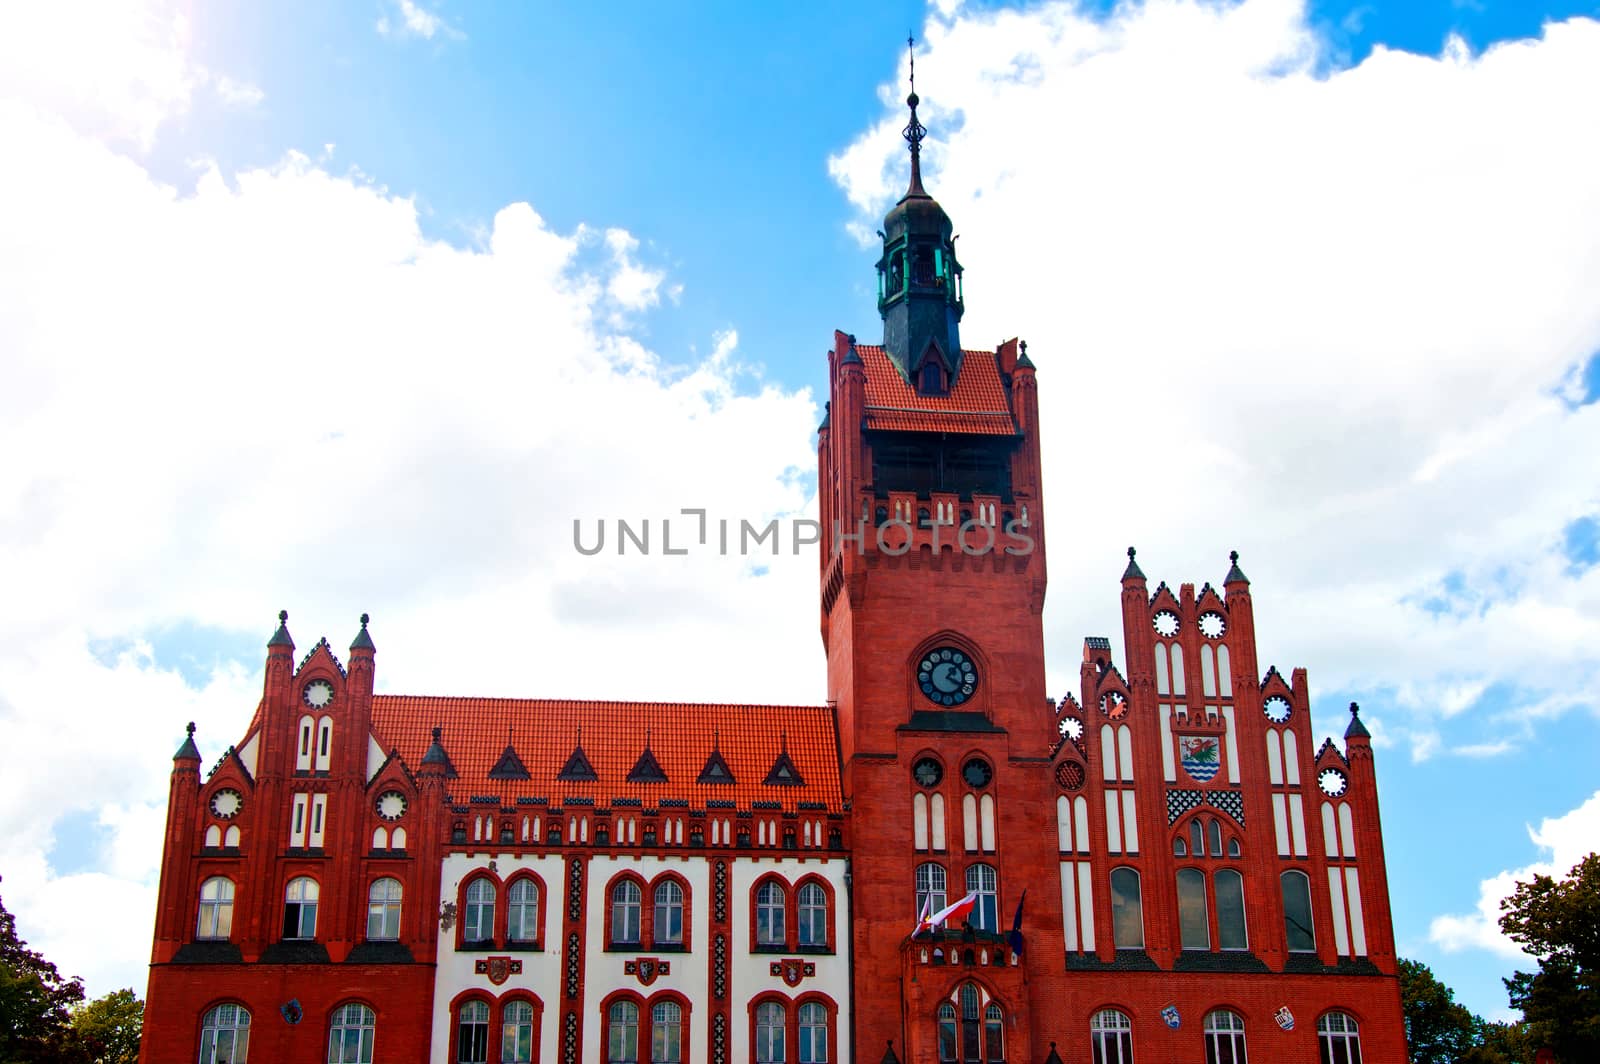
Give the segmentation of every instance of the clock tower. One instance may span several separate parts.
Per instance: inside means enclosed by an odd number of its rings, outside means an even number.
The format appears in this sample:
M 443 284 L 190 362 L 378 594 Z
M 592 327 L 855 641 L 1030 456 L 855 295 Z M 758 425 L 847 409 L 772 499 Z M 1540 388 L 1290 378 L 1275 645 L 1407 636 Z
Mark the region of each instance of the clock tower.
M 1027 887 L 1026 917 L 1030 940 L 1061 940 L 1055 843 L 1039 825 L 1049 815 L 1037 796 L 1051 793 L 1049 752 L 1056 737 L 1054 705 L 1046 695 L 1041 614 L 1046 584 L 1035 368 L 1017 339 L 990 350 L 962 350 L 958 333 L 964 298 L 950 219 L 922 185 L 916 92 L 908 97 L 911 174 L 908 190 L 886 216 L 878 271 L 883 343 L 870 346 L 841 331 L 829 355 L 830 405 L 818 441 L 823 524 L 820 627 L 828 658 L 828 697 L 837 710 L 844 794 L 852 809 L 851 945 L 856 999 L 853 1060 L 937 1060 L 945 1013 L 964 1038 L 1000 1038 L 986 1059 L 1036 1060 L 1048 1051 L 1028 1018 L 1049 1016 L 1062 991 L 1060 955 L 1055 950 L 1018 951 L 1009 933 Z M 939 929 L 913 934 L 920 916 L 971 896 L 972 909 Z

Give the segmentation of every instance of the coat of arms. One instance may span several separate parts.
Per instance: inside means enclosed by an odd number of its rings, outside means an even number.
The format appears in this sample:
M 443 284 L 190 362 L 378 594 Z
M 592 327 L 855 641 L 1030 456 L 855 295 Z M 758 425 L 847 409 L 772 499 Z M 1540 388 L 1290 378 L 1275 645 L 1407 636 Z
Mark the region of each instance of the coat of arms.
M 1204 736 L 1179 736 L 1178 740 L 1181 762 L 1186 772 L 1198 782 L 1209 782 L 1220 770 L 1219 741 L 1216 737 Z
M 503 985 L 511 975 L 523 973 L 522 960 L 504 956 L 492 956 L 475 961 L 475 973 L 486 975 L 493 985 Z
M 781 977 L 785 984 L 792 988 L 798 986 L 803 979 L 815 975 L 815 963 L 798 958 L 787 958 L 780 961 L 774 961 L 770 963 L 769 970 L 770 975 Z
M 1181 1019 L 1179 1011 L 1175 1005 L 1170 1004 L 1160 1009 L 1160 1016 L 1169 1028 L 1176 1030 L 1180 1028 L 1181 1024 Z
M 1281 1006 L 1274 1015 L 1275 1020 L 1282 1030 L 1287 1031 L 1291 1031 L 1294 1029 L 1295 1021 L 1294 1017 L 1287 1006 Z
M 659 976 L 670 975 L 671 962 L 654 958 L 638 958 L 624 962 L 624 974 L 636 976 L 643 986 L 650 986 Z

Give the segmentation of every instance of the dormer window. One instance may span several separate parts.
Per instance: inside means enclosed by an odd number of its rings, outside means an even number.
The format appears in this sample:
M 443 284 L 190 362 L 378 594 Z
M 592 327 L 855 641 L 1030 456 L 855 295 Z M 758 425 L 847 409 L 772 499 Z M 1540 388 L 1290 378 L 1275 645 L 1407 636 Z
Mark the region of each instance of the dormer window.
M 932 395 L 939 395 L 945 393 L 945 388 L 943 368 L 935 361 L 929 360 L 923 364 L 921 371 L 920 390 L 923 394 Z

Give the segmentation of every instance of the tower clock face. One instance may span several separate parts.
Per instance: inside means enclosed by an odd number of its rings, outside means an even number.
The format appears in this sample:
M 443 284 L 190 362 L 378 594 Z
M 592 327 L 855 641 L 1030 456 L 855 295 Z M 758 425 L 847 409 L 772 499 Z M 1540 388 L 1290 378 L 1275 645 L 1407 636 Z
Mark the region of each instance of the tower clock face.
M 1263 704 L 1263 711 L 1268 720 L 1275 724 L 1282 724 L 1287 722 L 1291 714 L 1291 706 L 1288 700 L 1280 695 L 1274 695 L 1266 699 Z
M 334 693 L 332 685 L 327 680 L 315 680 L 305 686 L 302 695 L 304 703 L 313 708 L 320 709 L 328 707 L 332 703 Z
M 1330 797 L 1339 797 L 1345 793 L 1348 783 L 1346 775 L 1338 769 L 1330 768 L 1322 771 L 1318 777 L 1318 783 L 1321 790 Z
M 924 758 L 917 761 L 913 768 L 913 776 L 918 785 L 928 789 L 935 786 L 942 780 L 943 770 L 939 762 L 932 758 Z
M 929 652 L 918 665 L 917 681 L 924 696 L 939 705 L 954 706 L 964 704 L 972 695 L 977 685 L 977 673 L 970 656 L 955 648 L 943 647 Z

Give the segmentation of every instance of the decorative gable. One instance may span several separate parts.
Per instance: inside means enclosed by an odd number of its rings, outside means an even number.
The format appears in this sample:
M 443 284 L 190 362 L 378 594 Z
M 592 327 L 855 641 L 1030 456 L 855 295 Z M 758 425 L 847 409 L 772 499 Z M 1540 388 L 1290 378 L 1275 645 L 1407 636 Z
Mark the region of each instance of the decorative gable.
M 488 771 L 488 778 L 500 780 L 525 780 L 530 778 L 530 774 L 509 741 L 501 756 L 494 766 Z
M 700 784 L 731 785 L 736 782 L 732 772 L 720 751 L 719 741 L 714 741 L 713 749 L 707 759 L 704 767 L 695 781 Z
M 581 730 L 580 730 L 578 743 L 557 776 L 558 780 L 566 782 L 576 782 L 580 781 L 591 782 L 598 780 L 598 776 L 586 755 L 581 744 Z
M 647 737 L 646 746 L 626 778 L 629 783 L 663 783 L 668 782 L 667 776 L 652 751 Z

